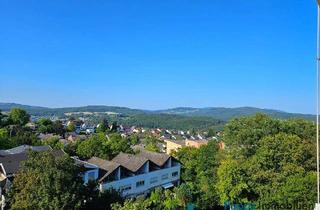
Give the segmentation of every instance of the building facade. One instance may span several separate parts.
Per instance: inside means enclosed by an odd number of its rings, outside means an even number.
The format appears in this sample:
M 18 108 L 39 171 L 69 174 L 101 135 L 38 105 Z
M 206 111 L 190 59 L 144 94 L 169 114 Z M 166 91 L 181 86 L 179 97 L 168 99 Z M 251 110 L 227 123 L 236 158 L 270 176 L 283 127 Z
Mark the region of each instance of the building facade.
M 121 153 L 113 159 L 109 161 L 94 157 L 85 162 L 89 165 L 85 166 L 88 169 L 84 175 L 84 181 L 86 184 L 90 180 L 98 180 L 100 190 L 113 189 L 117 190 L 125 197 L 133 197 L 141 195 L 145 195 L 158 186 L 166 189 L 174 186 L 180 184 L 180 173 L 181 165 L 176 159 L 164 153 L 159 153 L 143 151 L 135 155 L 122 153 Z
M 172 153 L 174 151 L 178 151 L 178 149 L 185 147 L 192 147 L 199 148 L 203 145 L 207 145 L 208 144 L 208 140 L 192 140 L 186 139 L 188 140 L 164 140 L 166 144 L 166 152 L 168 155 Z

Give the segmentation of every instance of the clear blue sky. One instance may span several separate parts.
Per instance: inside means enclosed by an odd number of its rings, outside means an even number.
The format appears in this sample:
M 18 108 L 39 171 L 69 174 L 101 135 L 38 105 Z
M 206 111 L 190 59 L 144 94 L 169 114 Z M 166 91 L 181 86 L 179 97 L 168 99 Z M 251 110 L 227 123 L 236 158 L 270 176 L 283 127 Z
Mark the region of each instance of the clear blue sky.
M 0 5 L 0 102 L 12 102 L 53 107 L 74 106 L 96 104 L 125 106 L 135 108 L 157 109 L 181 106 L 204 107 L 222 106 L 227 107 L 249 106 L 278 109 L 291 112 L 314 113 L 315 107 L 316 0 L 207 0 L 178 1 L 172 0 L 147 1 L 115 0 L 88 1 L 80 0 L 29 1 L 1 0 Z

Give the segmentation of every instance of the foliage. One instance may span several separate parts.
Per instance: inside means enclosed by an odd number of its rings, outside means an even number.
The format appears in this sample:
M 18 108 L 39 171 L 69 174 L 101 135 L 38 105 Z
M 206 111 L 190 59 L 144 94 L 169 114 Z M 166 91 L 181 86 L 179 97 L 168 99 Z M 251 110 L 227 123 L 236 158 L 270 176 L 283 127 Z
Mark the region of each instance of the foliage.
M 200 129 L 205 129 L 211 127 L 221 127 L 224 123 L 224 121 L 219 120 L 209 117 L 189 117 L 177 115 L 163 114 L 140 114 L 138 115 L 131 116 L 121 119 L 117 120 L 122 124 L 128 126 L 132 126 L 132 125 L 141 127 L 154 128 L 162 128 L 171 129 L 188 130 L 193 128 Z
M 36 123 L 38 127 L 38 132 L 41 133 L 52 133 L 53 131 L 53 123 L 50 119 L 44 118 L 40 118 Z
M 15 125 L 19 125 L 22 126 L 29 122 L 30 116 L 26 111 L 18 108 L 14 108 L 9 112 L 8 116 L 11 123 Z
M 73 122 L 70 122 L 67 127 L 67 131 L 70 132 L 72 132 L 76 130 L 76 126 L 75 125 Z
M 177 193 L 173 192 L 179 189 L 177 188 L 173 191 L 168 190 L 164 190 L 160 188 L 156 188 L 151 194 L 150 197 L 146 198 L 129 199 L 125 201 L 122 205 L 118 203 L 112 204 L 112 209 L 117 210 L 139 210 L 143 209 L 148 210 L 172 210 L 181 209 L 185 208 L 184 202 L 184 198 L 185 199 L 181 193 L 179 194 L 180 198 L 179 196 L 178 198 Z
M 208 130 L 207 137 L 211 137 L 215 136 L 216 132 L 215 131 L 213 128 L 211 128 Z
M 111 204 L 114 203 L 119 203 L 119 204 L 123 203 L 123 199 L 118 191 L 112 190 L 114 189 L 105 190 L 101 192 L 100 191 L 97 185 L 97 182 L 92 182 L 92 181 L 87 184 L 85 193 L 86 201 L 86 202 L 82 209 L 103 210 L 111 210 Z
M 219 157 L 218 146 L 216 142 L 211 141 L 206 145 L 202 145 L 199 149 L 191 147 L 185 147 L 172 154 L 183 164 L 182 170 L 181 179 L 185 182 L 187 187 L 192 191 L 192 199 L 193 203 L 195 203 L 197 207 L 203 209 L 212 208 L 219 205 L 219 199 L 216 188 L 217 172 L 217 168 L 219 164 Z
M 46 145 L 52 146 L 51 147 L 51 148 L 56 149 L 63 149 L 64 147 L 64 145 L 61 141 L 60 143 L 60 138 L 56 136 L 52 136 L 54 137 L 50 137 L 46 139 L 45 139 L 43 143 Z
M 63 135 L 65 132 L 64 125 L 63 127 L 62 122 L 58 120 L 53 122 L 49 119 L 45 118 L 40 118 L 36 123 L 38 128 L 37 129 L 38 132 L 41 133 L 54 133 L 58 135 Z
M 79 209 L 83 203 L 84 199 L 82 196 L 84 186 L 81 177 L 79 176 L 81 169 L 74 164 L 73 160 L 66 156 L 60 157 L 56 157 L 52 154 L 48 152 L 43 152 L 39 153 L 33 152 L 28 153 L 28 159 L 24 162 L 21 170 L 15 177 L 9 201 L 11 205 L 11 209 Z
M 30 115 L 24 110 L 18 109 L 19 108 L 14 108 L 6 115 L 1 113 L 0 116 L 0 149 L 7 149 L 18 146 L 22 144 L 36 145 L 40 144 L 39 140 L 31 130 L 24 125 L 28 122 L 29 122 Z
M 102 158 L 109 158 L 110 151 L 106 144 L 107 140 L 107 139 L 103 133 L 99 133 L 92 136 L 88 139 L 86 141 L 82 141 L 78 146 L 76 150 L 77 155 L 83 158 L 89 158 L 95 156 Z
M 160 152 L 160 150 L 157 144 L 160 142 L 158 139 L 152 136 L 148 136 L 144 139 L 145 149 L 152 152 Z
M 315 201 L 316 186 L 315 165 L 315 127 L 313 123 L 301 119 L 283 120 L 273 119 L 263 114 L 259 114 L 253 117 L 239 118 L 233 120 L 227 124 L 224 132 L 223 141 L 225 141 L 228 155 L 218 168 L 218 180 L 217 187 L 219 191 L 221 205 L 226 201 L 242 203 L 249 202 L 258 204 L 258 208 L 263 208 L 267 206 L 282 206 L 298 204 L 312 206 Z
M 89 158 L 95 156 L 105 159 L 111 159 L 115 156 L 121 152 L 131 153 L 133 152 L 131 148 L 131 143 L 128 139 L 124 138 L 123 138 L 118 134 L 117 133 L 108 135 L 108 137 L 103 133 L 99 133 L 92 136 L 88 139 L 86 141 L 82 141 L 77 147 L 76 151 L 77 155 L 83 158 Z
M 108 121 L 105 119 L 103 119 L 101 123 L 99 123 L 96 129 L 97 134 L 98 133 L 103 132 L 103 133 L 107 131 L 108 127 Z

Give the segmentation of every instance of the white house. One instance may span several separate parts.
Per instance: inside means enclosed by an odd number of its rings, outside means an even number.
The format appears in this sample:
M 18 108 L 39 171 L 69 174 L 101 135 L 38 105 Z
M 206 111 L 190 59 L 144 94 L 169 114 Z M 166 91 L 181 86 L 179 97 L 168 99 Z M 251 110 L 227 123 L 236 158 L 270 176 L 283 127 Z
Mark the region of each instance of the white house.
M 164 153 L 159 153 L 144 151 L 142 151 L 136 155 L 121 153 L 113 159 L 109 161 L 94 157 L 85 162 L 87 170 L 84 175 L 84 182 L 87 183 L 90 179 L 94 180 L 98 180 L 100 190 L 111 189 L 119 190 L 123 197 L 132 197 L 140 195 L 145 195 L 150 192 L 153 188 L 162 187 L 166 189 L 179 184 L 180 180 L 180 171 L 181 165 L 176 159 Z

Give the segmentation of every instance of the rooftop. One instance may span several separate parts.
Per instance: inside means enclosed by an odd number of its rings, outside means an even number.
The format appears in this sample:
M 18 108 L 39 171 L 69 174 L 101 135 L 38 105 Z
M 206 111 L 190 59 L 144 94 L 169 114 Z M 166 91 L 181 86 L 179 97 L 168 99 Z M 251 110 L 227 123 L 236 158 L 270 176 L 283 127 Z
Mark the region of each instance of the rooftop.
M 6 150 L 0 150 L 0 155 L 5 155 L 16 154 L 23 153 L 30 149 L 30 150 L 35 151 L 51 151 L 52 149 L 51 147 L 47 145 L 41 146 L 34 146 L 26 145 L 22 145 L 20 146 Z
M 14 174 L 18 172 L 21 166 L 22 161 L 28 160 L 27 159 L 28 157 L 26 152 L 23 152 L 15 154 L 0 155 L 0 162 L 3 166 L 4 171 L 5 169 L 5 175 Z M 54 156 L 58 157 L 63 156 L 65 153 L 61 150 L 52 150 L 50 151 Z

